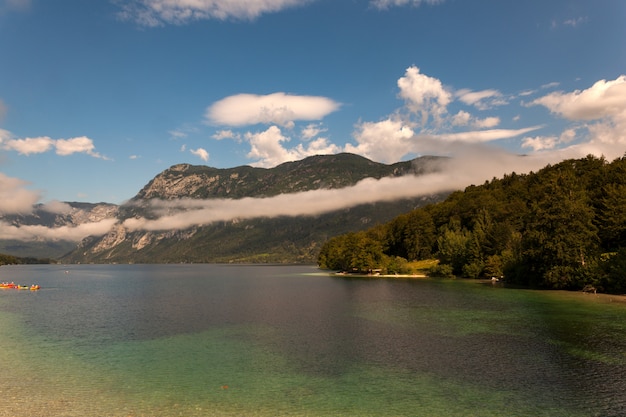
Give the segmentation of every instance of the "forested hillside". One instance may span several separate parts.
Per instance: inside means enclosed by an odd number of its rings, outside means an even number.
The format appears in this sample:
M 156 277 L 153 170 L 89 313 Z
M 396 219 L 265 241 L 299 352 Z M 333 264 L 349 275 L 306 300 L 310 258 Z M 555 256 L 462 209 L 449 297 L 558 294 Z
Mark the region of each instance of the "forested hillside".
M 388 223 L 362 232 L 341 235 L 326 242 L 319 253 L 318 264 L 323 268 L 346 271 L 380 269 L 389 273 L 408 272 L 408 261 L 436 258 L 440 264 L 430 272 L 434 275 L 453 275 L 473 278 L 488 277 L 503 277 L 507 282 L 550 289 L 580 289 L 592 287 L 605 292 L 626 293 L 626 156 L 610 163 L 602 158 L 589 156 L 583 159 L 567 160 L 534 173 L 519 175 L 514 173 L 452 194 L 443 202 L 430 205 L 400 216 Z
M 19 257 L 11 255 L 0 253 L 0 266 L 7 265 L 30 264 L 44 264 L 55 263 L 50 258 L 41 259 L 30 257 Z

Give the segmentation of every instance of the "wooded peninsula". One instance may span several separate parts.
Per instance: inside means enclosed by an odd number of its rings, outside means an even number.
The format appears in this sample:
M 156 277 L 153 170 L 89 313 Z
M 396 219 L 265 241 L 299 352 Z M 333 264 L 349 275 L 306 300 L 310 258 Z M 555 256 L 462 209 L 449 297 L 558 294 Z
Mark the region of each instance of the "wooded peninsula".
M 511 174 L 453 193 L 444 201 L 426 206 L 402 215 L 385 224 L 360 232 L 349 233 L 332 238 L 323 245 L 318 258 L 320 268 L 350 272 L 379 271 L 384 274 L 412 274 L 412 261 L 435 259 L 439 262 L 428 271 L 430 276 L 460 276 L 470 278 L 497 278 L 509 283 L 539 288 L 577 290 L 588 289 L 611 293 L 626 293 L 626 156 L 609 162 L 603 158 L 588 156 L 582 159 L 570 159 L 528 174 Z

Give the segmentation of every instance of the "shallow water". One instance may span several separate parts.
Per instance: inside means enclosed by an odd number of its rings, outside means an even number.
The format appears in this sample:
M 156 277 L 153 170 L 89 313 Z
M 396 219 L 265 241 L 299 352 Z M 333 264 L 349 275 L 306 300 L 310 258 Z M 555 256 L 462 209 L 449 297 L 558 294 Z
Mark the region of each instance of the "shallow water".
M 40 292 L 0 290 L 0 341 L 4 359 L 0 363 L 0 416 L 505 416 L 626 416 L 626 304 L 593 295 L 508 289 L 462 281 L 366 279 L 330 276 L 308 266 L 162 265 L 89 265 L 85 266 L 24 266 L 0 268 L 0 281 L 42 284 Z

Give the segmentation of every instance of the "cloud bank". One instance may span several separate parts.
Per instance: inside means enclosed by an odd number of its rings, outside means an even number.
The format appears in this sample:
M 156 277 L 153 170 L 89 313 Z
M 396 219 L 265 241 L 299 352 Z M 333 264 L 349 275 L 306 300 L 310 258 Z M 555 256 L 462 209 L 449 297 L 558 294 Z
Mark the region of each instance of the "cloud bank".
M 100 236 L 108 233 L 117 221 L 116 219 L 106 219 L 98 222 L 85 223 L 75 226 L 63 226 L 54 228 L 50 228 L 39 225 L 23 225 L 19 227 L 0 221 L 0 239 L 27 241 L 54 241 L 61 240 L 79 242 L 83 239 L 89 236 Z
M 433 164 L 431 172 L 425 175 L 363 180 L 354 186 L 341 189 L 323 189 L 264 198 L 220 199 L 203 200 L 186 198 L 175 200 L 150 200 L 147 207 L 151 214 L 149 218 L 132 218 L 124 221 L 123 226 L 130 231 L 159 231 L 180 230 L 198 226 L 205 226 L 217 222 L 226 222 L 257 218 L 273 218 L 283 216 L 314 216 L 363 204 L 432 195 L 437 193 L 458 190 L 473 184 L 481 184 L 494 177 L 500 177 L 511 172 L 524 173 L 539 169 L 550 163 L 556 163 L 568 158 L 585 157 L 585 149 L 572 147 L 562 150 L 543 152 L 528 156 L 519 156 L 479 143 L 449 143 L 457 152 L 457 157 L 450 159 L 443 159 Z M 42 226 L 28 226 L 16 227 L 0 221 L 0 239 L 35 240 L 68 240 L 77 242 L 90 235 L 104 235 L 119 223 L 116 219 L 107 219 L 96 223 L 89 223 L 74 227 L 46 228 Z M 48 209 L 53 212 L 65 210 L 63 204 L 52 203 Z
M 363 204 L 412 198 L 461 189 L 472 184 L 481 184 L 486 180 L 512 172 L 523 173 L 539 169 L 549 163 L 560 161 L 565 155 L 557 153 L 523 157 L 492 148 L 466 143 L 461 156 L 453 159 L 443 159 L 433 165 L 434 172 L 419 176 L 410 175 L 401 177 L 363 180 L 354 186 L 342 189 L 327 189 L 280 195 L 266 198 L 221 199 L 202 200 L 192 199 L 166 200 L 150 200 L 148 207 L 151 214 L 149 218 L 128 218 L 122 225 L 131 231 L 164 231 L 185 229 L 196 226 L 205 226 L 216 222 L 233 221 L 263 217 L 272 218 L 283 216 L 314 216 Z

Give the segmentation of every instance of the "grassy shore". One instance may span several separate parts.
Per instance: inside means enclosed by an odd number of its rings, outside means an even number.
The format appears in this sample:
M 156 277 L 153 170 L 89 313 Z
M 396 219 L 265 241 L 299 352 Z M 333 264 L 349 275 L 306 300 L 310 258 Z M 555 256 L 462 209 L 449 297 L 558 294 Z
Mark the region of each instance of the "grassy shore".
M 428 278 L 428 270 L 440 262 L 437 260 L 431 259 L 429 260 L 424 260 L 409 262 L 406 266 L 407 272 L 399 274 L 383 274 L 376 270 L 368 273 L 364 272 L 344 272 L 346 271 L 335 273 L 338 275 L 356 276 L 390 278 Z

